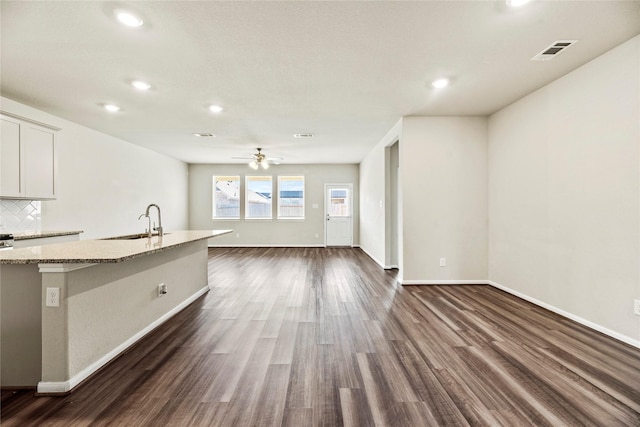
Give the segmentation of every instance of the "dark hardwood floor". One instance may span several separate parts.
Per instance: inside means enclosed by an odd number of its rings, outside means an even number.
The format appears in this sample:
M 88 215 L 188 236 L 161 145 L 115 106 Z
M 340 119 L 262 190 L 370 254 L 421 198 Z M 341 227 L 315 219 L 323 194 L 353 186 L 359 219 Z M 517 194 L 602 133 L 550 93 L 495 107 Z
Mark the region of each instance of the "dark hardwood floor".
M 398 286 L 393 271 L 384 271 L 358 249 L 287 248 L 249 249 L 210 249 L 210 292 L 153 332 L 71 394 L 64 397 L 34 397 L 32 392 L 2 393 L 2 426 L 177 426 L 186 425 L 199 426 L 444 426 L 473 425 L 510 426 L 640 426 L 640 351 L 489 286 Z

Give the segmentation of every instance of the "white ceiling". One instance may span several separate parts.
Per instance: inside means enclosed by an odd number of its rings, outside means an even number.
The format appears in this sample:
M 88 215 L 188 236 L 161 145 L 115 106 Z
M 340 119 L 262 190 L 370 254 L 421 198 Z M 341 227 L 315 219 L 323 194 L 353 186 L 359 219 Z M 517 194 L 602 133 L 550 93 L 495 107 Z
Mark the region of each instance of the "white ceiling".
M 261 146 L 267 155 L 285 157 L 283 163 L 358 163 L 403 115 L 489 115 L 640 33 L 640 1 L 535 1 L 519 9 L 508 8 L 504 1 L 249 2 L 189 1 L 95 2 L 87 1 L 1 1 L 1 95 L 190 163 L 232 163 L 231 157 L 248 154 Z M 548 63 L 529 60 L 553 42 L 562 39 L 578 39 L 578 43 Z M 115 21 L 112 10 L 118 7 L 136 11 L 146 22 L 140 29 L 125 28 Z M 135 92 L 128 84 L 133 79 L 143 79 L 154 85 L 148 93 Z M 429 82 L 441 76 L 451 77 L 452 86 L 436 91 Z M 117 114 L 106 113 L 99 105 L 112 102 L 124 108 Z M 206 109 L 211 104 L 221 104 L 226 110 L 216 116 Z M 315 133 L 311 140 L 293 139 L 292 133 Z M 193 137 L 192 132 L 212 132 L 216 139 Z

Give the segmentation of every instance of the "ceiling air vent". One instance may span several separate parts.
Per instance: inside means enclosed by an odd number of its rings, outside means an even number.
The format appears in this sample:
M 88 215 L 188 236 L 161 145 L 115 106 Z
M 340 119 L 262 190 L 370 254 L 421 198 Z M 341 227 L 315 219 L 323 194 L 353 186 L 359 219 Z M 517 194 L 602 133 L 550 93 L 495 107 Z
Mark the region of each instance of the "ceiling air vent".
M 293 134 L 294 138 L 311 138 L 315 135 L 312 133 L 295 133 L 297 134 Z
M 536 61 L 547 61 L 552 59 L 558 55 L 569 47 L 576 43 L 579 40 L 561 40 L 555 42 L 546 48 L 541 52 L 532 58 L 531 60 Z

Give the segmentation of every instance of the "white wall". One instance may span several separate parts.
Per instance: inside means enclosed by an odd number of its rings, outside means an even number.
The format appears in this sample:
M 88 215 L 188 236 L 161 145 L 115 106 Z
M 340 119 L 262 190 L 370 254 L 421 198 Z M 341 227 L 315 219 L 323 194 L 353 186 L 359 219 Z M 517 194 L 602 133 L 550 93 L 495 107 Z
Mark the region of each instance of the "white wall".
M 138 221 L 138 217 L 150 203 L 157 203 L 162 209 L 162 219 L 165 230 L 186 229 L 188 225 L 188 166 L 182 162 L 49 114 L 5 98 L 0 99 L 0 109 L 62 128 L 56 135 L 58 162 L 57 200 L 43 201 L 41 224 L 42 230 L 85 230 L 80 239 L 89 239 L 145 231 L 146 221 Z
M 380 265 L 385 266 L 389 264 L 386 254 L 387 237 L 386 236 L 388 199 L 386 201 L 387 186 L 385 170 L 387 166 L 385 155 L 385 149 L 399 139 L 402 126 L 402 119 L 386 135 L 381 141 L 363 160 L 360 164 L 359 176 L 360 182 L 360 246 L 366 253 Z
M 189 228 L 194 229 L 233 229 L 234 233 L 209 240 L 211 246 L 320 246 L 324 245 L 325 212 L 324 207 L 324 185 L 332 183 L 353 183 L 353 212 L 354 228 L 353 245 L 359 245 L 359 201 L 358 196 L 359 188 L 358 165 L 348 164 L 326 165 L 321 164 L 295 165 L 273 165 L 266 171 L 254 171 L 245 164 L 198 164 L 189 166 Z M 270 220 L 212 220 L 213 185 L 212 177 L 216 175 L 239 175 L 243 189 L 245 176 L 272 176 L 275 190 L 278 175 L 305 175 L 305 220 L 277 220 L 274 206 L 274 218 Z M 240 204 L 243 212 L 244 199 Z
M 486 281 L 487 277 L 488 226 L 487 211 L 487 119 L 483 117 L 404 117 L 402 125 L 402 136 L 400 142 L 400 178 L 403 196 L 402 209 L 402 224 L 403 244 L 401 265 L 402 283 L 458 283 Z M 446 258 L 446 267 L 439 267 L 439 258 Z
M 510 289 L 640 343 L 640 318 L 632 314 L 633 298 L 640 298 L 640 146 L 640 35 L 490 117 L 489 122 L 489 197 L 490 238 L 489 267 L 491 280 Z
M 398 257 L 400 272 L 399 280 L 404 284 L 455 283 L 486 281 L 488 277 L 487 264 L 488 233 L 487 226 L 487 119 L 482 117 L 403 117 L 360 164 L 361 206 L 361 247 L 381 265 L 388 265 L 391 243 L 385 233 L 390 221 L 388 209 L 380 206 L 380 200 L 389 205 L 388 173 L 384 169 L 389 167 L 387 147 L 399 139 L 400 164 L 398 180 L 398 227 L 400 231 Z M 446 258 L 447 267 L 439 267 L 440 257 Z

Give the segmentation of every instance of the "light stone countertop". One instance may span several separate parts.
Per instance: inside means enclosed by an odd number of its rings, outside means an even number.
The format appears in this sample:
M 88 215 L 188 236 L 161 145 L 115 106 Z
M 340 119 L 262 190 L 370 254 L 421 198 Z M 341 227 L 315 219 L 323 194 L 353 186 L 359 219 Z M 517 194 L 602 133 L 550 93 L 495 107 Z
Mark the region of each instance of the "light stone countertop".
M 193 242 L 231 233 L 233 230 L 184 230 L 166 232 L 162 238 L 156 236 L 130 240 L 107 239 L 103 240 L 84 240 L 0 251 L 0 264 L 25 264 L 48 263 L 62 264 L 85 263 L 117 263 L 141 256 L 152 254 Z
M 84 232 L 80 230 L 66 231 L 57 230 L 53 231 L 49 230 L 42 231 L 28 231 L 24 232 L 12 233 L 14 240 L 24 240 L 40 238 L 44 238 L 71 235 L 83 233 Z

